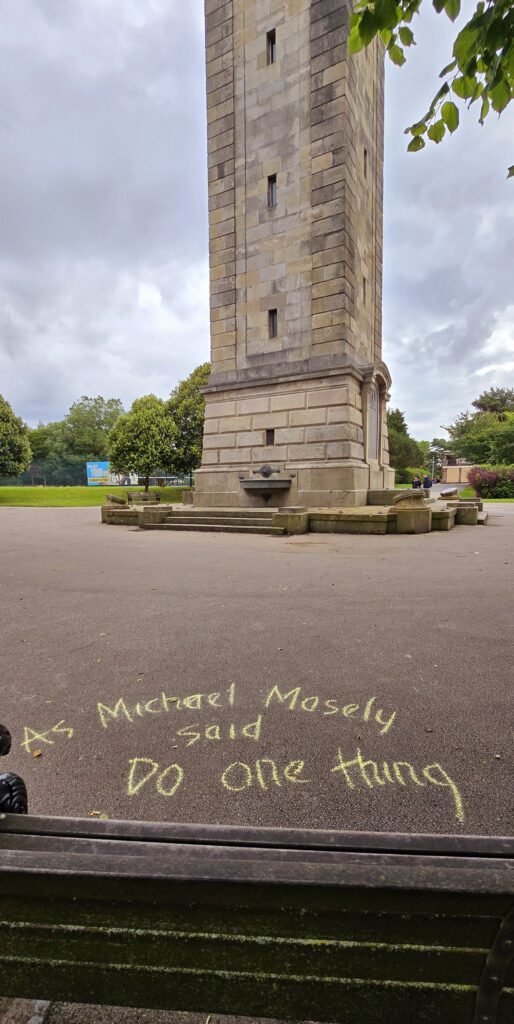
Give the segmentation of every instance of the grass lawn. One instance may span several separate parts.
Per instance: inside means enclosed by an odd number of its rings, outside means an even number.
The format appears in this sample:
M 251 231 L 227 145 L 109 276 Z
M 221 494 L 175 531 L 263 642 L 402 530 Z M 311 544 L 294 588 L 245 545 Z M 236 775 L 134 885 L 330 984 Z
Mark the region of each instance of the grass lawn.
M 472 498 L 477 497 L 472 487 L 468 487 L 460 492 L 460 496 L 466 498 Z M 486 502 L 491 503 L 510 503 L 514 502 L 514 498 L 502 498 L 496 499 L 482 499 Z M 453 486 L 452 484 L 447 486 Z
M 33 507 L 87 507 L 100 506 L 105 503 L 107 494 L 126 495 L 127 491 L 138 491 L 142 489 L 134 487 L 90 487 L 86 486 L 62 487 L 16 487 L 0 487 L 0 506 Z M 150 490 L 160 492 L 162 502 L 179 502 L 181 498 L 183 487 L 171 487 L 163 488 L 151 487 Z

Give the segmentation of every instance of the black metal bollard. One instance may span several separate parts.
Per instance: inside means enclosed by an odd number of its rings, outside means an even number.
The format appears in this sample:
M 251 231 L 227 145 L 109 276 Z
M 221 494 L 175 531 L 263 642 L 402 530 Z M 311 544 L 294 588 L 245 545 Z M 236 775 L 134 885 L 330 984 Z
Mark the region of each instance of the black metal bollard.
M 17 775 L 13 773 L 0 773 L 0 813 L 28 814 L 28 802 L 26 786 L 22 779 Z M 5 756 L 10 752 L 11 746 L 11 736 L 6 727 L 0 724 L 0 756 Z

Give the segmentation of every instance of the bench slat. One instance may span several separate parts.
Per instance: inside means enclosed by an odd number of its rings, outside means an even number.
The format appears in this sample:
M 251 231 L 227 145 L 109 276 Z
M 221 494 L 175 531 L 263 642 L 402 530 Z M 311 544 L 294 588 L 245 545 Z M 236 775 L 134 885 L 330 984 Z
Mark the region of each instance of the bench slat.
M 242 971 L 218 972 L 201 969 L 181 971 L 173 968 L 132 971 L 125 965 L 113 968 L 108 965 L 71 964 L 55 961 L 44 966 L 38 962 L 13 960 L 0 956 L 2 971 L 12 985 L 29 993 L 40 992 L 43 985 L 48 1000 L 67 1001 L 71 990 L 77 1002 L 172 1008 L 178 1011 L 212 1012 L 238 1015 L 242 1013 L 291 1020 L 313 1020 L 347 1024 L 396 1024 L 403 1020 L 450 1024 L 472 1024 L 477 990 L 472 986 L 409 984 L 391 981 L 383 983 L 367 978 L 352 982 L 324 977 L 318 979 L 311 976 L 287 978 L 275 974 L 264 976 Z M 514 994 L 511 990 L 503 995 L 497 1024 L 512 1024 Z
M 419 854 L 450 855 L 454 856 L 469 853 L 474 857 L 485 856 L 514 857 L 514 837 L 436 835 L 424 834 L 373 833 L 324 830 L 281 829 L 276 828 L 162 823 L 89 819 L 6 815 L 0 825 L 0 830 L 12 834 L 45 835 L 63 835 L 70 837 L 137 839 L 147 842 L 186 842 L 197 845 L 201 843 L 255 847 L 270 846 L 274 848 L 329 849 L 348 851 L 363 849 L 367 852 L 394 852 L 412 851 Z
M 233 882 L 273 885 L 290 882 L 293 874 L 297 885 L 342 886 L 346 888 L 381 887 L 406 891 L 425 890 L 456 892 L 503 893 L 510 891 L 512 880 L 507 872 L 498 868 L 498 862 L 482 861 L 477 865 L 459 864 L 459 870 L 440 862 L 421 865 L 395 861 L 393 855 L 386 855 L 388 861 L 355 862 L 353 854 L 340 855 L 345 859 L 335 863 L 295 860 L 291 862 L 263 860 L 239 861 L 235 858 L 176 858 L 135 856 L 128 852 L 111 856 L 103 853 L 0 850 L 0 870 L 5 874 L 22 871 L 45 875 L 65 875 L 70 872 L 86 876 L 119 877 L 122 873 L 126 879 L 153 877 L 163 879 L 215 882 L 224 881 L 228 870 Z
M 274 905 L 269 910 L 264 900 L 259 906 L 250 905 L 248 900 L 233 898 L 230 916 L 223 907 L 205 903 L 179 902 L 178 898 L 171 904 L 164 899 L 149 908 L 145 901 L 135 898 L 124 901 L 111 892 L 111 898 L 78 901 L 74 908 L 73 923 L 78 927 L 87 927 L 186 931 L 190 929 L 192 933 L 257 936 L 265 935 L 283 938 L 308 936 L 321 939 L 373 943 L 425 945 L 429 943 L 440 948 L 461 946 L 464 932 L 469 949 L 491 948 L 502 920 L 501 915 L 489 917 L 489 905 L 479 907 L 484 913 L 472 915 L 460 909 L 461 900 L 453 907 L 446 906 L 444 916 L 431 911 L 409 914 L 407 925 L 399 907 L 387 911 L 371 908 L 364 900 L 361 911 L 347 909 L 341 900 L 331 909 L 309 911 L 304 907 L 282 905 L 280 917 L 276 915 Z M 5 906 L 3 917 L 12 925 L 30 920 L 34 926 L 47 923 L 50 912 L 47 899 L 35 901 L 28 892 L 25 897 L 1 896 Z M 56 924 L 66 923 L 69 917 L 69 906 L 61 891 L 60 896 L 51 896 L 51 916 Z
M 131 1005 L 167 1009 L 332 1022 L 340 1024 L 396 1024 L 400 1020 L 471 1024 L 487 956 L 514 901 L 514 841 L 443 837 L 372 836 L 367 852 L 362 835 L 227 829 L 206 826 L 170 826 L 7 817 L 0 824 L 0 975 L 8 994 L 65 1001 Z M 514 1014 L 514 972 L 507 959 L 497 1024 L 510 1024 Z
M 7 923 L 0 927 L 1 948 L 8 950 L 14 942 L 18 959 L 65 960 L 71 964 L 89 963 L 119 965 L 126 964 L 128 950 L 132 966 L 127 969 L 137 971 L 149 967 L 164 968 L 172 964 L 176 968 L 188 969 L 193 964 L 208 965 L 210 970 L 231 972 L 250 964 L 255 965 L 255 973 L 288 976 L 329 976 L 349 980 L 372 976 L 377 981 L 425 982 L 429 977 L 433 984 L 445 983 L 479 985 L 488 949 L 444 948 L 428 944 L 413 946 L 406 931 L 403 937 L 404 945 L 374 942 L 343 941 L 332 939 L 269 936 L 265 933 L 253 936 L 219 933 L 198 933 L 189 929 L 174 931 L 169 923 L 167 929 L 122 929 L 113 921 L 112 926 L 103 928 L 72 925 L 53 925 L 51 933 L 43 926 Z

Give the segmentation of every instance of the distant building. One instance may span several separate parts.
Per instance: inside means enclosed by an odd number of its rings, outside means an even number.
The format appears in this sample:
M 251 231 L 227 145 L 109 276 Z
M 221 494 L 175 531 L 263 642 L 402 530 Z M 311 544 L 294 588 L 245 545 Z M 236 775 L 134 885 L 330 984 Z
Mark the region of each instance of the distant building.
M 442 471 L 442 482 L 446 484 L 468 483 L 468 475 L 470 470 L 474 464 L 462 459 L 458 459 L 452 452 L 446 451 L 443 456 Z

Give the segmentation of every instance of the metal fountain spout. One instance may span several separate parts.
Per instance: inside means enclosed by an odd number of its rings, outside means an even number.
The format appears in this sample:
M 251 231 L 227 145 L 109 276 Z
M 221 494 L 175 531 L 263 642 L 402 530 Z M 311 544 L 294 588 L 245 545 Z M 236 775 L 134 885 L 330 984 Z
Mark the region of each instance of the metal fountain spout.
M 266 501 L 274 494 L 290 489 L 294 474 L 290 474 L 286 476 L 279 476 L 281 471 L 268 465 L 263 465 L 260 469 L 255 471 L 255 476 L 248 478 L 240 477 L 240 484 L 243 490 L 254 494 Z M 275 479 L 271 479 L 273 475 L 277 475 Z

